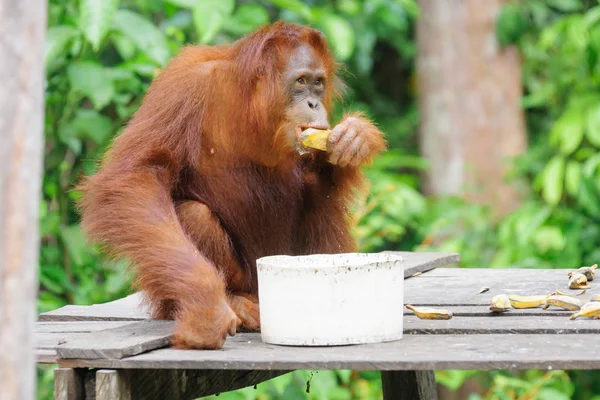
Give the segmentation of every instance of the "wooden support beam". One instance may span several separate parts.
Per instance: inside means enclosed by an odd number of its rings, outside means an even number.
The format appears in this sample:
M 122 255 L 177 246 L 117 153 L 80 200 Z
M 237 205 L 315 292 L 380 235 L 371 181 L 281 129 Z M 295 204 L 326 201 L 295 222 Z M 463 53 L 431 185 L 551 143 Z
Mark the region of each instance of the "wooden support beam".
M 58 368 L 54 370 L 54 400 L 84 400 L 85 396 L 83 382 L 83 370 L 71 368 Z
M 438 400 L 434 371 L 382 371 L 382 376 L 383 394 L 384 400 Z
M 0 0 L 0 263 L 0 399 L 34 400 L 35 396 L 35 363 L 33 329 L 36 312 L 37 278 L 39 245 L 38 220 L 42 172 L 44 96 L 44 65 L 46 16 L 47 0 Z
M 130 371 L 122 370 L 98 370 L 96 373 L 95 396 L 95 400 L 131 400 L 131 376 Z
M 174 400 L 191 400 L 211 395 L 218 394 L 255 385 L 284 374 L 289 371 L 272 371 L 260 370 L 256 371 L 232 370 L 141 369 L 125 370 L 102 370 L 91 370 L 85 374 L 85 384 L 86 400 L 161 400 L 165 399 Z

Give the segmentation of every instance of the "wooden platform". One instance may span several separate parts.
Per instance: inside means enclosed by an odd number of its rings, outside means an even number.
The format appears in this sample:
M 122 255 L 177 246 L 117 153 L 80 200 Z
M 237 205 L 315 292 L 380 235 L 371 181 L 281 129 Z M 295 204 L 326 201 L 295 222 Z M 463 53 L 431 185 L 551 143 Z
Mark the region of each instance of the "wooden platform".
M 500 315 L 489 313 L 488 304 L 492 296 L 499 293 L 532 294 L 546 294 L 555 290 L 578 293 L 567 289 L 567 270 L 478 269 L 439 268 L 444 265 L 458 261 L 458 255 L 427 253 L 404 253 L 406 259 L 405 304 L 439 306 L 453 310 L 454 318 L 447 321 L 421 320 L 398 304 L 398 315 L 389 318 L 404 318 L 404 338 L 395 342 L 353 346 L 311 347 L 276 346 L 263 343 L 259 334 L 239 334 L 227 340 L 223 349 L 215 351 L 183 351 L 169 348 L 169 339 L 174 327 L 173 321 L 149 321 L 147 310 L 139 305 L 140 295 L 134 295 L 112 303 L 90 306 L 69 306 L 41 315 L 36 332 L 39 362 L 56 362 L 62 367 L 79 371 L 90 369 L 106 369 L 118 371 L 116 377 L 130 383 L 131 398 L 161 398 L 157 397 L 140 397 L 138 389 L 131 389 L 134 374 L 138 382 L 147 379 L 162 380 L 166 374 L 177 382 L 181 374 L 192 374 L 205 383 L 204 390 L 189 395 L 207 394 L 234 389 L 224 383 L 223 379 L 235 380 L 237 384 L 250 385 L 295 369 L 345 369 L 390 371 L 383 375 L 388 397 L 398 399 L 394 382 L 410 382 L 417 386 L 431 386 L 432 371 L 439 369 L 596 369 L 600 367 L 600 349 L 594 345 L 600 331 L 600 320 L 568 320 L 570 312 L 554 309 L 540 309 L 514 310 Z M 600 293 L 600 280 L 592 282 L 592 289 L 579 298 L 583 302 Z M 479 295 L 481 287 L 489 287 L 489 291 Z

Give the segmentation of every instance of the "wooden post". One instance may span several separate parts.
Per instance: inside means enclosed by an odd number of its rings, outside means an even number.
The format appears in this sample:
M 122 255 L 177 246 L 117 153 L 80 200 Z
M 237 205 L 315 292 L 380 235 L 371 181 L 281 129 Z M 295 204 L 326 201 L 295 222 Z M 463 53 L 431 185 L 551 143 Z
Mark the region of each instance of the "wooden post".
M 434 371 L 381 371 L 382 376 L 383 396 L 384 400 L 438 400 Z
M 85 400 L 83 373 L 80 369 L 68 368 L 58 368 L 54 370 L 54 400 Z
M 129 371 L 125 370 L 98 370 L 96 373 L 96 392 L 95 396 L 96 400 L 131 400 L 131 381 Z
M 38 216 L 42 168 L 44 96 L 44 63 L 46 16 L 47 0 L 0 0 L 0 389 L 0 399 L 34 400 L 35 396 L 35 365 L 33 333 L 36 311 L 37 279 L 39 244 L 38 229 Z

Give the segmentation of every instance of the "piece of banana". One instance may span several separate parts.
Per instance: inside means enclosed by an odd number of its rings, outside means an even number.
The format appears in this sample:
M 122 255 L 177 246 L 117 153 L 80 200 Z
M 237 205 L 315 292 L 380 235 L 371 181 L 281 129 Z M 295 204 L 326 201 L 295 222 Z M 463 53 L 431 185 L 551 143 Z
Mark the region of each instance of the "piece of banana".
M 509 300 L 512 307 L 516 309 L 536 308 L 541 306 L 546 302 L 547 295 L 524 296 L 518 295 L 508 295 Z
M 580 311 L 575 313 L 570 316 L 570 319 L 575 319 L 579 317 L 594 318 L 600 318 L 600 302 L 594 302 L 596 301 L 587 303 L 581 307 Z
M 300 133 L 300 141 L 304 146 L 324 151 L 328 150 L 327 149 L 327 144 L 330 133 L 331 135 L 331 130 L 322 130 L 313 128 L 309 128 Z
M 556 295 L 573 296 L 571 297 L 577 296 L 575 297 L 583 296 L 587 291 L 587 289 L 585 289 L 578 293 L 576 294 L 566 293 L 559 290 L 554 291 L 556 292 L 551 292 L 550 295 Z
M 595 276 L 595 272 L 598 267 L 597 264 L 595 264 L 591 266 L 582 267 L 577 270 L 580 273 L 585 275 L 588 281 L 593 281 Z
M 452 312 L 447 310 L 434 308 L 430 307 L 417 307 L 410 305 L 406 305 L 406 308 L 414 312 L 414 313 L 418 318 L 423 319 L 446 320 L 451 319 L 453 316 Z
M 593 302 L 600 302 L 600 295 L 595 295 L 597 296 L 592 297 L 590 301 Z
M 504 294 L 499 294 L 501 295 L 495 295 L 491 300 L 489 309 L 493 312 L 504 312 L 509 310 L 513 308 L 511 304 L 511 302 L 508 296 Z
M 547 298 L 542 308 L 545 310 L 551 306 L 553 306 L 567 310 L 571 311 L 575 311 L 580 310 L 582 304 L 581 301 L 571 296 L 552 295 Z
M 586 276 L 585 275 L 575 271 L 571 271 L 567 274 L 570 278 L 569 283 L 569 288 L 572 289 L 589 289 L 590 287 Z

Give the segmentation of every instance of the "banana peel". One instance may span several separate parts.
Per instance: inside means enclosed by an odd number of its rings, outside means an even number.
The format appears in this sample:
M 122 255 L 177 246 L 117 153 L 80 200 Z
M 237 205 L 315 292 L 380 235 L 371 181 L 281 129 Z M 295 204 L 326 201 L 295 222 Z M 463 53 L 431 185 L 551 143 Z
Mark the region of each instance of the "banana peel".
M 600 319 L 600 302 L 593 301 L 585 304 L 579 311 L 571 315 L 569 319 L 573 320 L 580 317 L 591 318 L 596 318 Z
M 581 301 L 572 296 L 550 295 L 546 300 L 542 308 L 545 310 L 549 308 L 550 306 L 554 306 L 560 308 L 570 311 L 576 311 L 580 310 L 582 305 Z
M 595 276 L 595 272 L 598 267 L 597 264 L 595 264 L 591 266 L 581 267 L 576 271 L 582 274 L 585 275 L 588 281 L 593 281 Z
M 500 295 L 493 296 L 491 300 L 489 309 L 493 312 L 497 312 L 498 313 L 507 311 L 513 308 L 510 300 L 508 296 L 504 294 L 498 294 Z
M 569 284 L 569 288 L 572 289 L 589 289 L 590 287 L 587 277 L 583 274 L 575 271 L 571 271 L 568 273 L 569 279 L 570 277 Z
M 447 310 L 434 308 L 430 307 L 417 307 L 410 305 L 406 305 L 406 308 L 414 312 L 417 317 L 421 319 L 438 320 L 447 320 L 452 318 L 453 316 L 452 312 Z
M 547 295 L 523 296 L 519 295 L 508 295 L 508 298 L 512 307 L 518 309 L 537 308 L 545 304 L 545 302 L 548 297 Z
M 331 130 L 324 130 L 312 128 L 308 128 L 301 133 L 299 138 L 302 145 L 315 149 L 326 151 L 327 149 L 329 135 L 331 134 Z
M 574 294 L 562 292 L 563 291 L 557 290 L 555 291 L 550 293 L 550 295 L 559 295 L 575 297 L 583 296 L 587 291 L 587 289 L 583 289 L 580 293 Z

